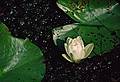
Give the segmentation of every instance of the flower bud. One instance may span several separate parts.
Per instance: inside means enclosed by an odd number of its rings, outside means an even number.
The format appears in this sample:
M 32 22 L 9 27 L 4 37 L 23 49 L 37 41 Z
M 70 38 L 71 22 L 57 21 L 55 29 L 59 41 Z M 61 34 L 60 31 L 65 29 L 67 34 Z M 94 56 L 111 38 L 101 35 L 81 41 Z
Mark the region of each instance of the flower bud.
M 84 44 L 82 39 L 79 35 L 78 37 L 73 39 L 69 37 L 67 39 L 66 43 L 64 43 L 64 46 L 67 54 L 62 54 L 63 57 L 68 60 L 68 61 L 77 63 L 81 61 L 80 60 L 88 57 L 93 49 L 94 45 L 95 44 L 91 43 L 84 47 Z

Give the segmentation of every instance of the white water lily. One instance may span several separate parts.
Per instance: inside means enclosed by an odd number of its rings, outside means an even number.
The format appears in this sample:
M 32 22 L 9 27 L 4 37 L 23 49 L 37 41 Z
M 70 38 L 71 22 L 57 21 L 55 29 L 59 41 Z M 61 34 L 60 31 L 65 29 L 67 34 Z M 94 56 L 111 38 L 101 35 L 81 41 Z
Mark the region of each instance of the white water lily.
M 67 39 L 65 44 L 64 42 L 64 46 L 67 54 L 62 54 L 63 57 L 67 60 L 71 62 L 79 63 L 81 59 L 87 58 L 90 54 L 94 47 L 94 45 L 95 44 L 91 43 L 84 47 L 84 44 L 82 39 L 79 35 L 78 37 L 73 39 L 69 37 Z

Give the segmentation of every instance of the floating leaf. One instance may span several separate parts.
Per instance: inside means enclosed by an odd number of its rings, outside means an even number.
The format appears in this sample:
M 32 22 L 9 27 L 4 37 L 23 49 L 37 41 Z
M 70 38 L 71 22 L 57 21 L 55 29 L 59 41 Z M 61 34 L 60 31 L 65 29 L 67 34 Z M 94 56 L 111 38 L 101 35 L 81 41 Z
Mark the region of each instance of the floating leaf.
M 6 25 L 0 22 L 0 34 L 6 33 L 4 34 L 10 34 L 10 33 Z
M 95 52 L 90 55 L 93 56 L 96 54 L 102 54 L 106 52 L 111 50 L 115 46 L 119 43 L 120 39 L 119 40 L 120 36 L 120 28 L 115 28 L 111 30 L 113 31 L 110 31 L 103 26 L 105 25 L 84 25 L 76 23 L 75 24 L 71 24 L 69 25 L 63 26 L 53 29 L 53 39 L 56 45 L 60 47 L 63 47 L 67 37 L 76 38 L 74 37 L 80 36 L 82 37 L 84 42 L 86 43 L 84 44 L 93 43 L 94 43 L 95 46 L 93 52 Z
M 24 40 L 23 39 L 19 39 L 12 37 L 6 28 L 6 26 L 4 24 L 0 23 L 0 82 L 40 82 L 42 79 L 45 73 L 45 64 L 43 64 L 43 55 L 40 49 L 29 41 L 28 39 Z
M 120 7 L 119 3 L 116 2 L 116 0 L 58 0 L 58 2 L 57 3 L 59 7 L 73 19 L 76 21 L 81 23 L 82 24 L 100 25 L 105 25 L 106 27 L 113 28 L 113 27 L 115 28 L 117 27 L 118 29 L 120 25 L 119 20 L 120 22 Z

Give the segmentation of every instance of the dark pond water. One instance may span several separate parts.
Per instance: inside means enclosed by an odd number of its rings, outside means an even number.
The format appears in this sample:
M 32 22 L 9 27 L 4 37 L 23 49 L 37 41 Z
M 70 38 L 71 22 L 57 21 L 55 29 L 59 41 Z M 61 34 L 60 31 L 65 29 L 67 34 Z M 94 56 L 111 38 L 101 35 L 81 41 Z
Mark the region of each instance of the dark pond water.
M 63 51 L 61 51 L 54 45 L 52 37 L 52 29 L 58 27 L 58 26 L 62 26 L 68 24 L 74 23 L 76 21 L 74 21 L 66 15 L 63 11 L 58 8 L 56 4 L 56 0 L 0 0 L 0 21 L 1 21 L 7 25 L 12 33 L 13 36 L 20 38 L 28 38 L 35 44 L 41 48 L 44 53 L 45 59 L 46 68 L 46 72 L 45 76 L 42 81 L 43 82 L 60 82 L 58 81 L 65 82 L 119 82 L 120 80 L 120 66 L 119 68 L 120 62 L 120 45 L 116 46 L 114 49 L 102 56 L 94 57 L 90 59 L 85 59 L 84 62 L 79 63 L 81 64 L 73 64 L 68 62 L 62 58 L 61 53 L 65 52 Z

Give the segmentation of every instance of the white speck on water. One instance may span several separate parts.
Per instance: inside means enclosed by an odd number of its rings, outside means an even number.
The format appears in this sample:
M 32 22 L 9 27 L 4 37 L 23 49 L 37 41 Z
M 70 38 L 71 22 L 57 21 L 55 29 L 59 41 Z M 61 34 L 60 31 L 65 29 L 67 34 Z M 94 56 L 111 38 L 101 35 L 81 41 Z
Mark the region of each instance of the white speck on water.
M 12 7 L 15 9 L 16 9 L 16 6 Z
M 11 9 L 10 14 L 13 14 L 13 11 Z
M 20 21 L 20 24 L 23 25 L 25 24 L 24 21 Z
M 26 9 L 25 13 L 27 14 L 28 12 Z
M 30 23 L 28 20 L 27 24 L 29 25 Z
M 26 21 L 28 18 L 26 15 L 25 17 Z
M 34 20 L 37 21 L 37 18 Z
M 28 38 L 29 37 L 32 35 L 28 34 Z
M 39 39 L 36 37 L 35 40 L 36 41 Z
M 27 4 L 30 6 L 32 6 L 32 3 Z

